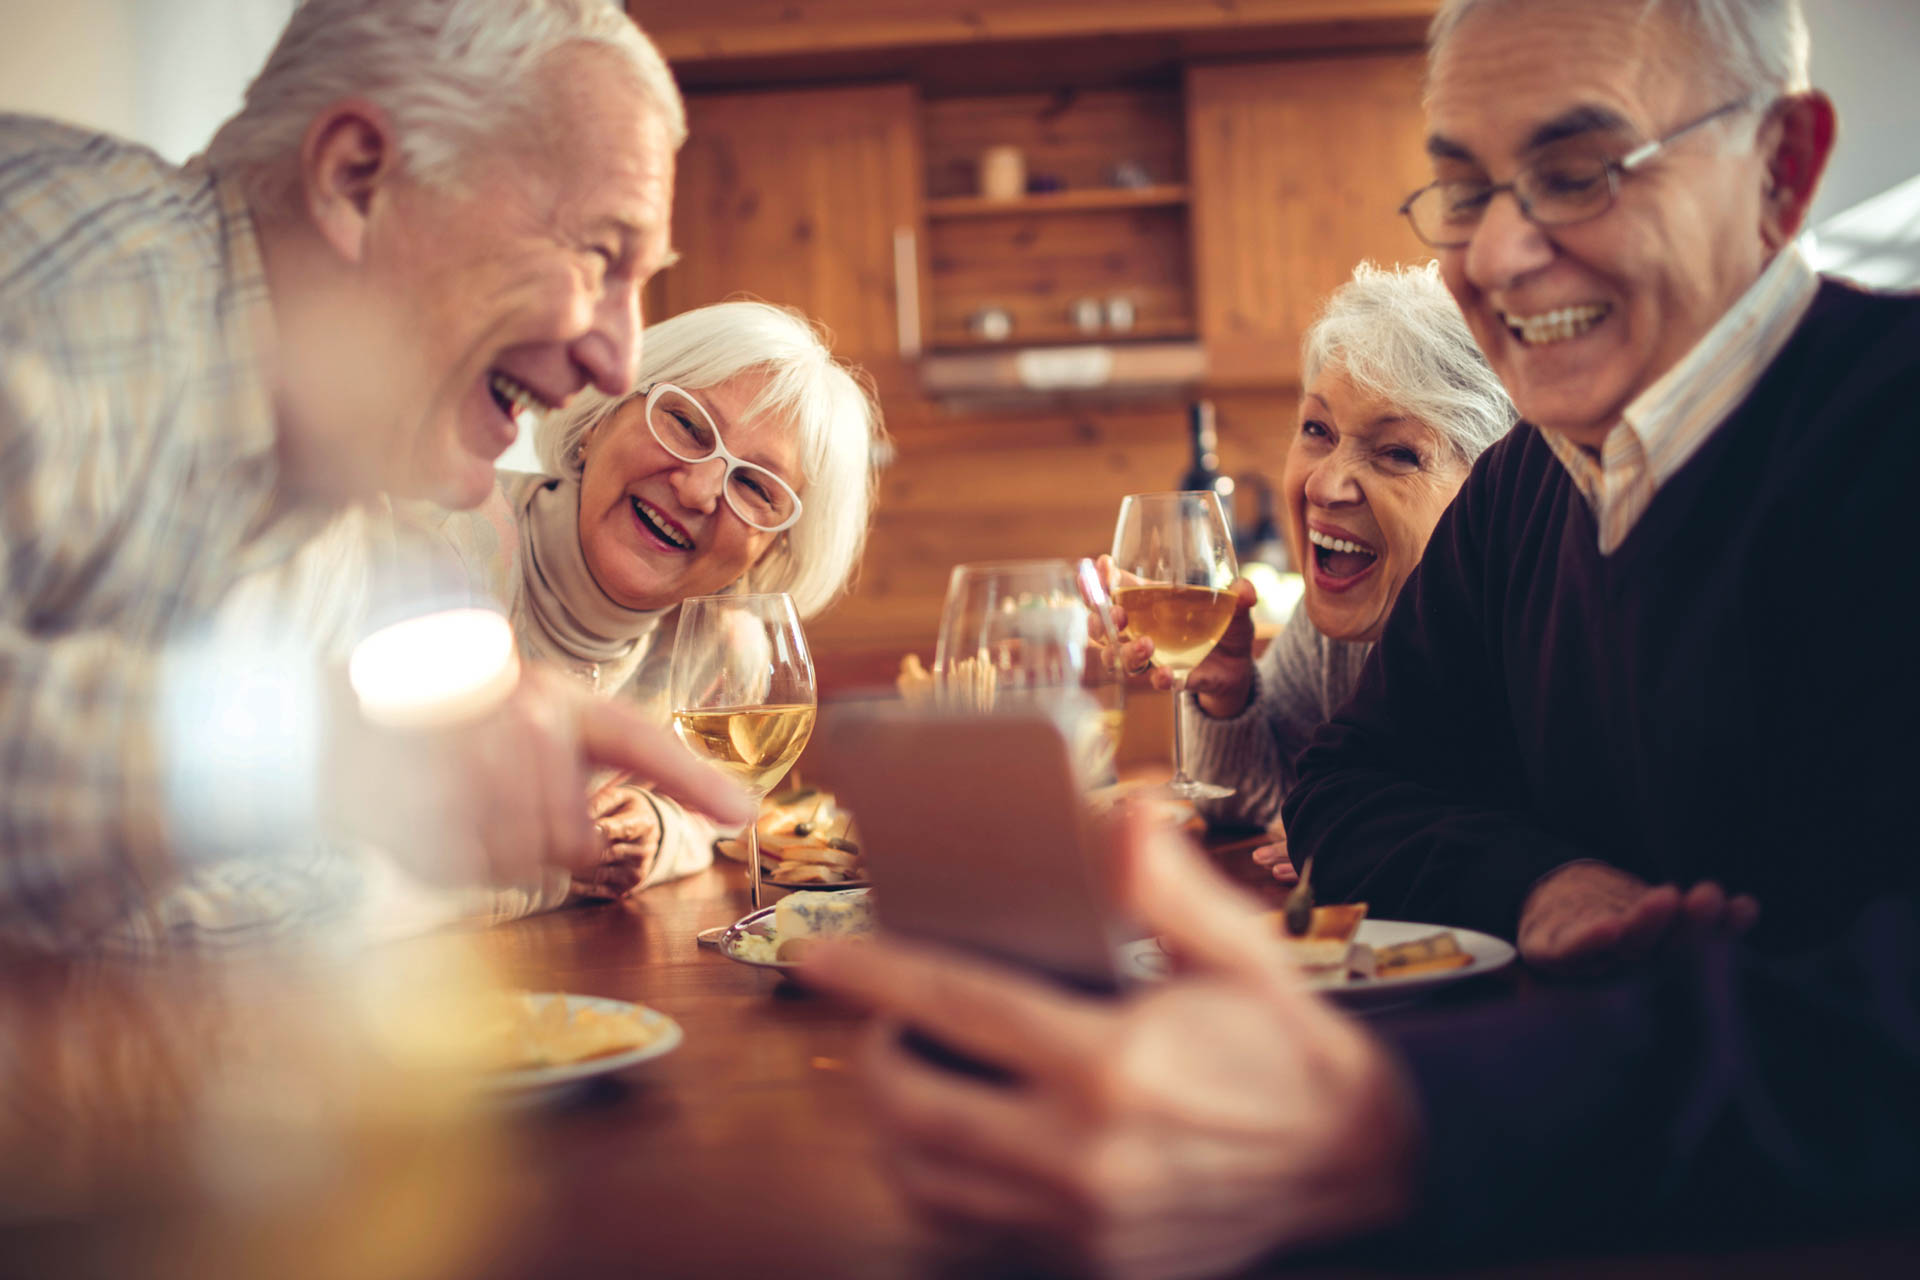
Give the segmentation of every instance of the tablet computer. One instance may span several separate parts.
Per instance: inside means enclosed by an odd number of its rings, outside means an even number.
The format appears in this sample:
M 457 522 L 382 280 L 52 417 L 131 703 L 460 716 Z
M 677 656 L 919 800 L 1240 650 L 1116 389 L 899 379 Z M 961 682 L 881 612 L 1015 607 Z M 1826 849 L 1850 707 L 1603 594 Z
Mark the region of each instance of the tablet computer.
M 972 951 L 1036 970 L 1081 991 L 1111 993 L 1122 984 L 1117 949 L 1132 935 L 1112 906 L 1111 886 L 1101 870 L 1062 724 L 1073 712 L 1066 708 L 957 713 L 872 701 L 830 703 L 820 715 L 818 768 L 855 817 L 881 929 Z

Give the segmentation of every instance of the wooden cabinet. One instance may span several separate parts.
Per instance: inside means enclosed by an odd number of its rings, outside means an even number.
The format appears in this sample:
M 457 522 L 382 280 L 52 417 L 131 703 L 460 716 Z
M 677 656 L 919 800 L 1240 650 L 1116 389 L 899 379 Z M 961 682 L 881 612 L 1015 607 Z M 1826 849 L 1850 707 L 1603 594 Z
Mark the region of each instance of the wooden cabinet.
M 921 225 L 921 175 L 917 92 L 905 84 L 793 91 L 692 94 L 688 98 L 690 136 L 680 156 L 672 226 L 681 261 L 659 276 L 652 314 L 662 317 L 745 293 L 798 309 L 833 330 L 836 351 L 891 383 L 903 357 L 917 357 L 921 325 L 918 239 Z
M 1396 211 L 1405 196 L 1429 180 L 1420 97 L 1422 54 L 1413 51 L 1195 67 L 1189 71 L 1187 105 L 1199 330 L 1209 358 L 1209 382 L 1223 386 L 1297 383 L 1300 340 L 1319 303 L 1364 258 L 1380 262 L 1423 261 L 1431 256 Z
M 930 347 L 945 351 L 1193 337 L 1194 329 L 1183 128 L 1178 87 L 1016 94 L 931 100 L 924 115 L 929 261 Z M 1044 191 L 995 200 L 978 194 L 981 157 L 994 147 L 1016 153 L 1029 183 Z M 1011 327 L 1006 337 L 981 336 L 978 320 L 998 311 Z

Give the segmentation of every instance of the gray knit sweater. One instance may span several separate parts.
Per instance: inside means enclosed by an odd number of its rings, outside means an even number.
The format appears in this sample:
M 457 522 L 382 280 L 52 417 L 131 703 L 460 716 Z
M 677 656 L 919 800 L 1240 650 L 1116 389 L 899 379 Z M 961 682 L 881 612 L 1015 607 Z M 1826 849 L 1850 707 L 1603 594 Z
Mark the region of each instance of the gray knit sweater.
M 1327 638 L 1312 625 L 1302 604 L 1255 665 L 1253 689 L 1247 706 L 1236 717 L 1214 718 L 1192 703 L 1186 710 L 1190 773 L 1196 778 L 1236 788 L 1233 795 L 1195 805 L 1211 827 L 1268 827 L 1279 819 L 1282 801 L 1297 779 L 1296 759 L 1316 730 L 1341 706 L 1353 689 L 1372 646 L 1370 642 L 1351 643 Z

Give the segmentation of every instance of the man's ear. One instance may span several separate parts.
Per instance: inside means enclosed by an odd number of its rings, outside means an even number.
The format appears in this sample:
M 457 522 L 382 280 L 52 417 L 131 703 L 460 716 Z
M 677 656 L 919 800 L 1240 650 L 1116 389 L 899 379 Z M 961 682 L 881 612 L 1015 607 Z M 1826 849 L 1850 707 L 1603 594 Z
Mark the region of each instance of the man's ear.
M 331 104 L 313 119 L 304 136 L 301 154 L 301 191 L 304 205 L 317 233 L 347 262 L 361 262 L 374 199 L 384 183 L 392 181 L 399 169 L 398 141 L 386 113 L 365 100 L 347 99 Z
M 1784 246 L 1801 230 L 1833 147 L 1836 129 L 1836 112 L 1828 95 L 1815 90 L 1785 96 L 1774 105 L 1769 120 L 1760 127 L 1759 144 L 1766 158 L 1768 186 L 1763 196 L 1761 233 L 1769 252 Z

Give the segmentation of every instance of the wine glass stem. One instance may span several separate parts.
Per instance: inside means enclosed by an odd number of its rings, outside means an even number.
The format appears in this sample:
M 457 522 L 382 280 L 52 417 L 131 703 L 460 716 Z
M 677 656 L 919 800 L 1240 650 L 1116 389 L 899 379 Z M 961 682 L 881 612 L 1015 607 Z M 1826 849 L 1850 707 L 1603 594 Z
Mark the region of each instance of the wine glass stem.
M 1175 675 L 1173 686 L 1173 741 L 1174 785 L 1183 784 L 1191 781 L 1187 769 L 1185 726 L 1186 680 L 1184 675 Z
M 754 820 L 747 825 L 745 835 L 748 858 L 751 909 L 758 910 L 761 905 L 761 878 L 760 851 L 757 836 L 757 812 Z

